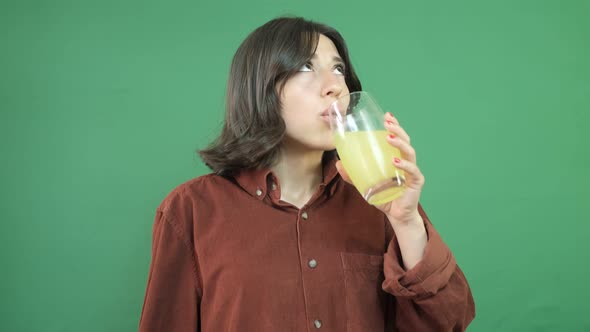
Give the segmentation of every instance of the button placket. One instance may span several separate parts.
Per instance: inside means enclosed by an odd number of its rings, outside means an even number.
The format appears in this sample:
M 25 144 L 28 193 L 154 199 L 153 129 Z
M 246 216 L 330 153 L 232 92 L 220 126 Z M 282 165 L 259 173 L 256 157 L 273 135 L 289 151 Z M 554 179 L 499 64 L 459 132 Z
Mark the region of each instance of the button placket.
M 316 328 L 317 329 L 321 328 L 322 324 L 321 320 L 317 319 L 313 321 L 314 325 Z
M 321 273 L 318 266 L 318 260 L 307 255 L 303 254 L 303 255 L 307 256 L 307 260 L 308 270 L 309 275 L 307 277 L 313 280 L 318 277 L 317 273 Z M 299 216 L 299 221 L 307 221 L 304 223 L 302 225 L 310 222 L 310 215 L 308 210 L 310 207 L 308 204 L 300 209 Z M 310 318 L 312 318 L 310 322 L 317 331 L 323 326 L 322 320 L 318 319 L 321 318 L 312 314 Z M 318 312 L 315 313 L 318 314 Z
M 317 267 L 318 264 L 316 260 L 314 259 L 312 259 L 308 261 L 308 266 L 313 269 Z

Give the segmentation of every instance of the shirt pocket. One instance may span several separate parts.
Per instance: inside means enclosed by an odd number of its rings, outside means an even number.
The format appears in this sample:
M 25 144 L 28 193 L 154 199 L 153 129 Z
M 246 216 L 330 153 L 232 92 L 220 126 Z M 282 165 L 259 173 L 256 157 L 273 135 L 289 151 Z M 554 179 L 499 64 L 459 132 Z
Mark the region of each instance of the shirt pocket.
M 344 282 L 344 295 L 346 308 L 347 324 L 347 331 L 351 332 L 374 331 L 384 331 L 384 310 L 386 302 L 386 294 L 382 289 L 382 283 L 384 279 L 383 272 L 383 256 L 358 253 L 352 253 L 340 252 Z

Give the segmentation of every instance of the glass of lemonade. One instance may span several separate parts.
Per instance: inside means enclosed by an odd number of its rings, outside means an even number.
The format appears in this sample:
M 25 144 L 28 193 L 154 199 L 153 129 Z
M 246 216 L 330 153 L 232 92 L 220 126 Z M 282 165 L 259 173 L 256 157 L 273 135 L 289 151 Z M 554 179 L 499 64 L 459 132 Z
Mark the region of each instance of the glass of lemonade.
M 373 205 L 381 205 L 397 198 L 403 193 L 405 182 L 404 172 L 396 168 L 392 162 L 394 157 L 402 158 L 399 150 L 389 144 L 386 138 L 389 134 L 384 125 L 384 113 L 375 100 L 368 92 L 360 91 L 342 96 L 331 104 L 328 112 L 330 125 L 336 149 L 345 169 L 350 177 L 354 185 L 366 200 Z

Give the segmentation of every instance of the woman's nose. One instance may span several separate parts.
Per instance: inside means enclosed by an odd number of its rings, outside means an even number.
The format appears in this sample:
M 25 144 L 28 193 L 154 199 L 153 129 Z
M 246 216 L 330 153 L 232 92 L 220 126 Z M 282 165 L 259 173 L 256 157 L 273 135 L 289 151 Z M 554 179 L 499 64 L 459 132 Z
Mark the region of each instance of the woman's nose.
M 345 84 L 343 80 L 336 74 L 332 72 L 328 72 L 323 75 L 322 96 L 334 96 L 338 97 L 341 93 L 343 89 L 343 84 Z

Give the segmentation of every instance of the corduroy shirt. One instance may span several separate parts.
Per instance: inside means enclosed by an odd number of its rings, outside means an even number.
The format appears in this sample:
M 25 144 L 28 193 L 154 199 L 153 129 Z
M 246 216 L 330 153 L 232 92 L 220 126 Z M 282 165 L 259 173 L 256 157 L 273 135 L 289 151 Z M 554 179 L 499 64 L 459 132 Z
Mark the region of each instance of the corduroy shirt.
M 434 228 L 421 205 L 419 211 L 425 223 L 428 239 L 423 259 L 409 271 L 404 269 L 398 244 L 390 223 L 383 213 L 367 203 L 353 186 L 342 180 L 332 160 L 324 164 L 323 181 L 310 201 L 300 209 L 280 199 L 281 186 L 279 180 L 270 169 L 244 170 L 234 176 L 204 175 L 181 184 L 168 195 L 156 210 L 152 243 L 152 255 L 145 297 L 138 331 L 266 332 L 333 331 L 367 332 L 384 331 L 463 331 L 475 316 L 475 306 L 469 286 L 453 255 Z

